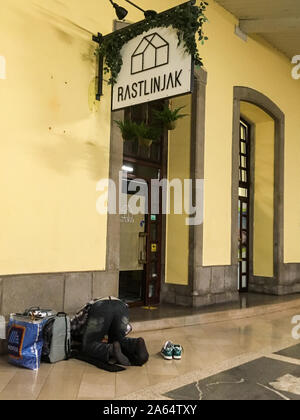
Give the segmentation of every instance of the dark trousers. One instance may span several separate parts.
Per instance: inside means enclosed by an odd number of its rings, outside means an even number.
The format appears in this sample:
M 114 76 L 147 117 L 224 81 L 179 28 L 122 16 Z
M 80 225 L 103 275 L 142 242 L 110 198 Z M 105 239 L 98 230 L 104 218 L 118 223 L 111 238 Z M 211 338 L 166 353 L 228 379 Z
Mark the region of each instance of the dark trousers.
M 106 363 L 110 360 L 110 349 L 113 342 L 118 341 L 121 345 L 122 351 L 128 358 L 133 365 L 142 365 L 143 363 L 138 354 L 138 339 L 125 338 L 129 322 L 129 313 L 127 305 L 121 301 L 117 300 L 103 300 L 95 303 L 90 310 L 89 317 L 86 330 L 83 337 L 82 350 L 85 355 L 95 358 Z M 108 336 L 108 344 L 102 342 L 105 336 Z

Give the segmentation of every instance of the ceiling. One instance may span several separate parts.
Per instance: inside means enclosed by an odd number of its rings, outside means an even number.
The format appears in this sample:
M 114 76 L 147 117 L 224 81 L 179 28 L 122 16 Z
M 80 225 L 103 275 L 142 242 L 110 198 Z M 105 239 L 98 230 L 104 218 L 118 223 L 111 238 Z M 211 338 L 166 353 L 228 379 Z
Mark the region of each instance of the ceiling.
M 300 0 L 214 0 L 237 17 L 240 21 L 240 29 L 249 35 L 254 34 L 260 35 L 271 44 L 290 58 L 296 55 L 300 55 Z

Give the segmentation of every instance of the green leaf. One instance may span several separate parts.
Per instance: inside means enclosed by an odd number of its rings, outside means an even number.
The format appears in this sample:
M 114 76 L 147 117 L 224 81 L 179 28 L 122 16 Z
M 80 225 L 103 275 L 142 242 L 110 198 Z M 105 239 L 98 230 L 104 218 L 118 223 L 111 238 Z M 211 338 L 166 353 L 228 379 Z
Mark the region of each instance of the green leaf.
M 104 39 L 102 43 L 97 50 L 96 53 L 105 57 L 105 65 L 104 69 L 105 73 L 111 72 L 109 83 L 112 84 L 116 83 L 120 71 L 123 63 L 121 54 L 121 50 L 126 43 L 148 30 L 160 27 L 172 27 L 177 30 L 178 45 L 184 44 L 185 50 L 192 55 L 195 63 L 203 63 L 199 58 L 199 54 L 195 36 L 197 32 L 203 41 L 204 36 L 203 31 L 203 24 L 208 21 L 204 13 L 208 4 L 207 2 L 201 2 L 199 6 L 189 3 L 185 3 L 175 8 L 159 14 L 150 20 L 143 20 L 140 24 L 133 26 L 129 26 L 125 28 L 120 32 L 113 33 Z

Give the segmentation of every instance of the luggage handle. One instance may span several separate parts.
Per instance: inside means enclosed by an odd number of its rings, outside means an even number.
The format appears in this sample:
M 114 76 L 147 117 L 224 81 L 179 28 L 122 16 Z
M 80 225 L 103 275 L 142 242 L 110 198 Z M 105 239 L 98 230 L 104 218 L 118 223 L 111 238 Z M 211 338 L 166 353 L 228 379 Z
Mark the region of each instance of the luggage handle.
M 32 321 L 34 321 L 35 320 L 35 316 L 33 314 L 34 312 L 39 311 L 40 311 L 40 307 L 31 307 L 28 309 L 26 309 L 23 315 L 28 317 L 30 316 Z
M 42 309 L 39 307 L 30 307 L 30 308 L 25 310 L 25 313 L 28 313 L 32 311 L 39 311 Z
M 51 309 L 44 308 L 38 307 L 31 307 L 28 309 L 26 309 L 26 312 L 35 311 L 45 311 L 49 312 L 53 310 Z
M 63 312 L 59 312 L 55 315 L 58 317 L 67 317 L 67 313 Z

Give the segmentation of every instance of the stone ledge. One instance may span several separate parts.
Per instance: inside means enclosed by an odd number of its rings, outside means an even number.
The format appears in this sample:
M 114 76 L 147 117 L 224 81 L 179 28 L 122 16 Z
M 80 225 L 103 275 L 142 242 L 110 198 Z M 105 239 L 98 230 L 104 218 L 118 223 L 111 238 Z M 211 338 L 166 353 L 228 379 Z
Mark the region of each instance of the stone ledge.
M 88 271 L 84 272 L 73 272 L 34 274 L 0 276 L 0 314 L 5 315 L 7 318 L 11 312 L 21 312 L 30 307 L 37 306 L 54 309 L 55 311 L 74 312 L 81 307 L 92 298 L 96 298 L 100 296 L 115 296 L 118 292 L 118 273 L 111 271 Z
M 235 302 L 239 300 L 239 293 L 237 292 L 231 292 L 227 291 L 223 293 L 214 294 L 212 293 L 205 296 L 198 295 L 200 296 L 195 295 L 193 298 L 193 307 L 198 308 L 215 305 L 215 304 L 228 303 Z
M 283 296 L 291 294 L 299 294 L 300 292 L 300 283 L 296 283 L 288 285 L 274 285 L 276 286 L 268 285 L 264 285 L 256 283 L 253 283 L 249 285 L 249 292 L 252 292 L 262 294 L 269 294 L 279 296 Z
M 200 313 L 192 315 L 173 317 L 144 321 L 133 322 L 132 325 L 134 333 L 167 329 L 189 326 L 202 325 L 206 325 L 212 323 L 243 319 L 264 315 L 300 307 L 300 298 L 288 302 L 278 303 L 258 306 L 250 308 L 238 309 L 232 309 L 214 312 Z

